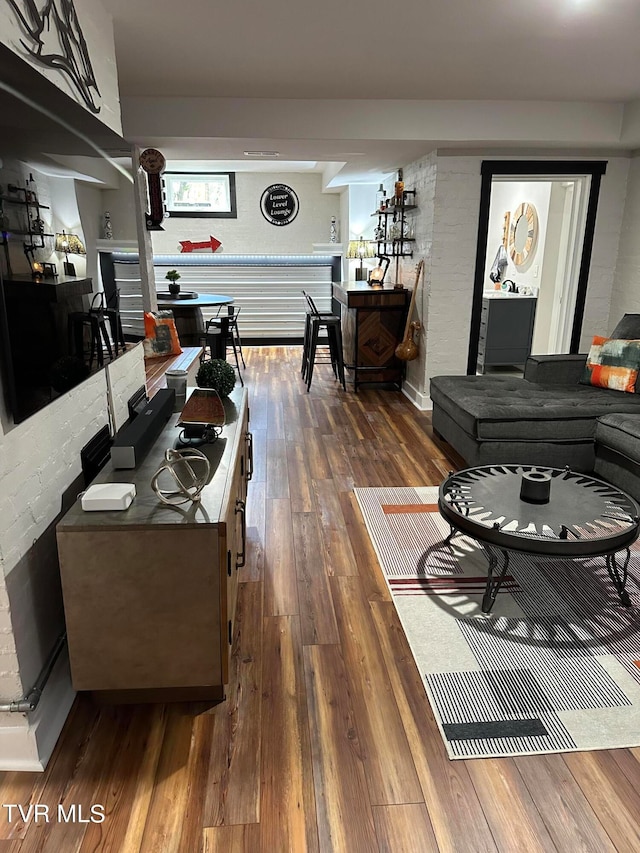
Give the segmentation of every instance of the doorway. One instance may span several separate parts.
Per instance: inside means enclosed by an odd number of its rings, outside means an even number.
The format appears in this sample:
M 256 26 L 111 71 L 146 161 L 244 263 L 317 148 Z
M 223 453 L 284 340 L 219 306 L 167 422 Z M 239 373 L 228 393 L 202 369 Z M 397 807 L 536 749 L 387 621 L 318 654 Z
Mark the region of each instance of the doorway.
M 520 366 L 530 351 L 539 354 L 578 352 L 601 176 L 606 171 L 606 162 L 582 161 L 485 161 L 482 165 L 482 182 L 474 291 L 467 373 L 484 372 L 488 364 L 501 364 L 501 351 L 507 359 L 517 355 Z M 522 329 L 509 323 L 508 349 L 500 350 L 501 343 L 487 340 L 487 309 L 497 318 L 513 314 L 514 323 L 522 323 Z

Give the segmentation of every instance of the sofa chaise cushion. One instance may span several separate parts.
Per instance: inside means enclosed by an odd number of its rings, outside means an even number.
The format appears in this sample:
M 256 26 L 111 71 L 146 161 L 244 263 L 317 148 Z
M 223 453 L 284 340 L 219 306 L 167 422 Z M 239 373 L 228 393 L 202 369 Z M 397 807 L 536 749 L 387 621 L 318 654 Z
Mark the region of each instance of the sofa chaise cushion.
M 596 440 L 598 445 L 607 447 L 635 462 L 640 464 L 640 411 L 637 415 L 617 413 L 608 415 L 599 419 L 596 426 Z
M 619 414 L 610 414 L 598 419 L 596 426 L 596 438 L 594 471 L 596 475 L 627 492 L 638 501 L 640 501 L 640 414 Z
M 480 376 L 438 376 L 431 379 L 431 397 L 434 404 L 441 407 L 467 434 L 481 441 L 516 440 L 535 441 L 567 441 L 594 438 L 596 417 L 617 412 L 640 413 L 640 396 L 578 384 L 562 385 L 544 385 L 514 377 Z

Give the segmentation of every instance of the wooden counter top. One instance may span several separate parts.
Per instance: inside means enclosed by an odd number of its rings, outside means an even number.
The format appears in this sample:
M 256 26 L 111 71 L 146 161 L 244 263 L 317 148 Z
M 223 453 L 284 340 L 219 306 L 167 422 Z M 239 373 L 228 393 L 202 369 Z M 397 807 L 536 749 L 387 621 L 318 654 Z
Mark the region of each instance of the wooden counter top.
M 138 467 L 134 469 L 114 469 L 110 461 L 96 478 L 94 483 L 135 483 L 137 495 L 128 510 L 106 511 L 83 511 L 79 499 L 57 525 L 58 532 L 101 530 L 126 530 L 136 527 L 170 528 L 178 525 L 184 528 L 196 527 L 218 523 L 236 446 L 241 439 L 240 431 L 241 417 L 247 395 L 246 389 L 236 388 L 223 402 L 227 421 L 219 438 L 213 444 L 204 444 L 197 448 L 205 453 L 211 464 L 210 480 L 203 490 L 199 502 L 170 506 L 161 502 L 151 488 L 152 477 L 163 462 L 165 450 L 174 446 L 181 430 L 177 425 L 178 414 L 172 415 L 165 428 Z
M 55 279 L 47 278 L 37 281 L 27 274 L 18 274 L 2 280 L 5 286 L 13 295 L 18 295 L 22 298 L 37 299 L 52 302 L 64 301 L 72 297 L 92 293 L 92 279 L 72 276 L 59 275 Z
M 374 289 L 365 282 L 342 282 L 333 284 L 333 298 L 348 308 L 360 308 L 382 306 L 386 307 L 401 306 L 406 306 L 409 301 L 411 292 L 408 288 L 398 289 L 389 286 L 382 289 Z

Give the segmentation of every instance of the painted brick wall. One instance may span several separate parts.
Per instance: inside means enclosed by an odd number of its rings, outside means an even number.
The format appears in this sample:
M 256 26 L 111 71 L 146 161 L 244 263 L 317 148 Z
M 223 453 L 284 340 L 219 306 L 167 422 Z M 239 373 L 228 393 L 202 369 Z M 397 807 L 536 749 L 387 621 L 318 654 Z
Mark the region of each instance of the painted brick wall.
M 426 257 L 426 277 L 420 310 L 425 327 L 421 341 L 421 354 L 414 364 L 409 364 L 408 381 L 416 394 L 428 394 L 430 376 L 442 374 L 464 374 L 466 370 L 473 289 L 481 181 L 481 161 L 490 157 L 442 154 L 438 153 L 406 166 L 404 170 L 406 188 L 416 185 L 419 210 L 415 216 L 416 258 Z M 609 329 L 610 306 L 626 192 L 629 159 L 625 157 L 610 157 L 602 183 L 585 311 L 581 349 L 590 342 L 592 335 Z M 623 262 L 627 280 L 632 281 L 633 262 L 625 259 L 633 257 L 632 233 L 640 209 L 639 192 L 636 186 L 625 225 L 629 230 Z M 629 283 L 619 304 L 628 299 L 633 286 Z M 408 283 L 411 278 L 405 261 L 404 282 Z M 562 151 L 557 156 L 539 159 L 569 159 Z M 613 324 L 622 311 L 618 306 Z M 640 168 L 635 172 L 640 182 Z
M 421 392 L 426 371 L 426 345 L 429 320 L 429 299 L 432 277 L 432 249 L 435 209 L 437 158 L 434 152 L 407 167 L 402 171 L 406 189 L 416 189 L 416 202 L 419 209 L 413 213 L 407 213 L 407 219 L 415 237 L 414 250 L 414 258 L 404 260 L 402 267 L 402 281 L 412 288 L 415 281 L 415 265 L 420 259 L 424 259 L 424 272 L 419 287 L 414 318 L 422 323 L 423 327 L 419 335 L 415 339 L 419 344 L 419 353 L 418 358 L 407 364 L 407 385 Z
M 107 421 L 107 393 L 105 372 L 96 374 L 18 426 L 12 425 L 5 411 L 0 439 L 0 565 L 2 569 L 0 583 L 0 698 L 18 698 L 30 684 L 25 684 L 20 676 L 13 635 L 14 623 L 20 622 L 36 644 L 38 634 L 45 630 L 42 621 L 47 619 L 47 614 L 25 614 L 22 605 L 12 620 L 11 605 L 6 596 L 6 578 L 60 512 L 62 495 L 81 471 L 80 449 Z M 29 643 L 28 638 L 21 637 L 26 648 Z M 42 650 L 44 655 L 50 652 L 48 648 Z
M 630 160 L 626 158 L 608 158 L 607 174 L 602 179 L 585 309 L 580 346 L 580 352 L 588 352 L 593 336 L 607 333 L 612 330 L 608 323 L 611 307 L 611 300 L 615 277 L 615 270 L 619 248 L 627 187 Z
M 640 154 L 630 161 L 626 199 L 612 293 L 609 320 L 607 330 L 611 331 L 620 317 L 625 313 L 640 313 L 640 241 L 637 237 L 640 233 Z
M 109 392 L 109 406 L 112 420 L 113 432 L 117 431 L 129 417 L 127 403 L 133 393 L 145 384 L 145 375 L 144 354 L 141 342 L 111 364 L 107 365 L 106 373 Z
M 322 176 L 317 173 L 258 173 L 236 172 L 236 188 L 238 217 L 234 219 L 210 219 L 168 218 L 163 223 L 164 232 L 152 232 L 153 254 L 174 253 L 180 250 L 179 241 L 189 239 L 196 241 L 207 240 L 211 234 L 222 242 L 221 252 L 232 254 L 261 253 L 311 254 L 314 243 L 329 242 L 331 217 L 340 218 L 340 194 L 322 192 Z M 290 225 L 275 226 L 266 221 L 260 210 L 260 199 L 263 191 L 273 183 L 285 183 L 297 193 L 300 205 L 298 215 Z M 339 241 L 345 234 L 339 233 Z
M 431 282 L 427 336 L 427 373 L 423 390 L 428 393 L 428 380 L 431 376 L 446 373 L 464 373 L 466 369 L 476 251 L 480 189 L 480 159 L 472 157 L 439 157 L 437 167 L 435 215 L 431 271 Z

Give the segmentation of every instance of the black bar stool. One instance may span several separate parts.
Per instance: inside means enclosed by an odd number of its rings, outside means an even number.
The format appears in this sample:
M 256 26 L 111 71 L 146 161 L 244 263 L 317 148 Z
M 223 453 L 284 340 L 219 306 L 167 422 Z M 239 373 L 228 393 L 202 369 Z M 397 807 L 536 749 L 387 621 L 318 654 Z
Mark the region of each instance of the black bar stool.
M 201 343 L 205 350 L 209 348 L 211 358 L 217 358 L 226 359 L 226 350 L 228 346 L 232 347 L 237 371 L 241 386 L 244 386 L 238 355 L 240 355 L 243 367 L 246 367 L 242 353 L 241 345 L 237 325 L 237 315 L 241 309 L 234 311 L 232 306 L 228 306 L 228 314 L 222 314 L 218 311 L 218 316 L 207 321 L 203 338 Z
M 309 391 L 312 380 L 315 363 L 330 363 L 316 360 L 316 354 L 320 330 L 325 330 L 327 335 L 331 363 L 334 375 L 341 383 L 346 392 L 341 326 L 341 318 L 329 312 L 319 312 L 310 296 L 303 290 L 309 309 L 306 316 L 301 373 Z
M 90 370 L 95 356 L 98 367 L 102 367 L 104 363 L 104 357 L 103 342 L 111 359 L 113 359 L 113 352 L 107 326 L 107 320 L 110 312 L 104 308 L 104 296 L 101 292 L 94 295 L 88 312 L 71 312 L 68 316 L 68 350 L 84 362 L 85 358 L 85 329 L 89 332 L 89 341 L 88 364 Z M 116 355 L 117 353 L 117 335 L 116 337 Z

